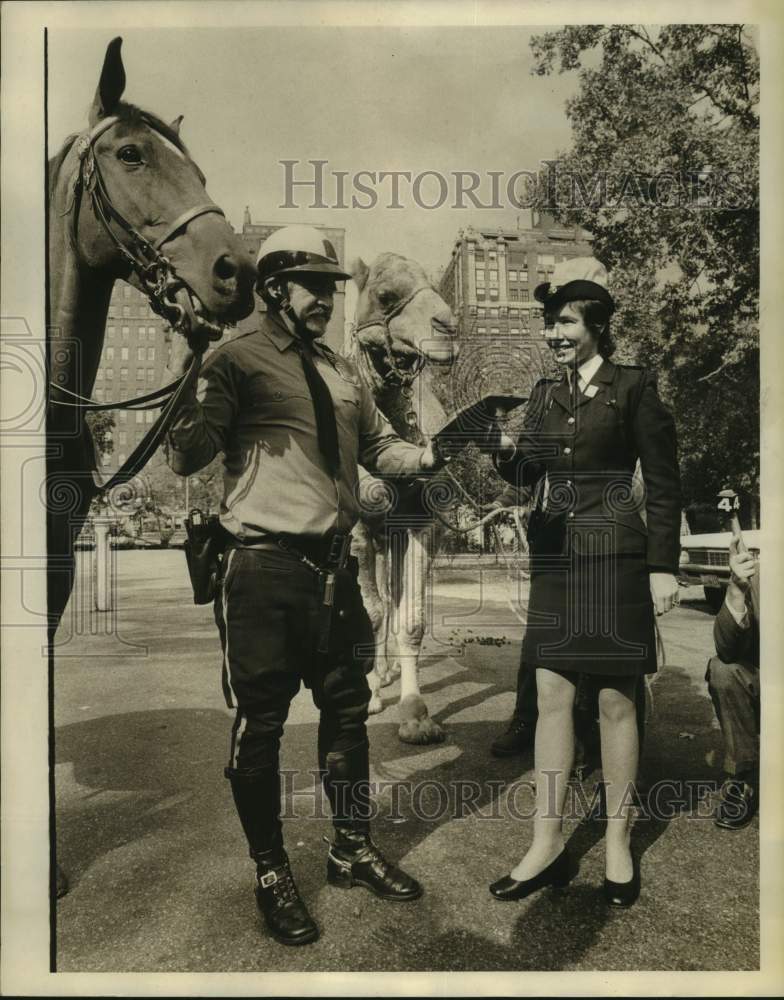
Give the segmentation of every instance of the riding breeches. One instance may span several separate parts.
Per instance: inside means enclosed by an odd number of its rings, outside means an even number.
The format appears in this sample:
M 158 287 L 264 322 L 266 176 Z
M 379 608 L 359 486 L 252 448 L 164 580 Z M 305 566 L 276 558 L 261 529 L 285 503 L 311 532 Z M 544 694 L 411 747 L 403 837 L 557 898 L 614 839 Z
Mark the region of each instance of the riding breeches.
M 365 741 L 370 692 L 364 671 L 372 659 L 373 632 L 354 578 L 350 613 L 334 617 L 330 655 L 317 652 L 322 619 L 319 574 L 290 553 L 265 549 L 233 548 L 225 558 L 223 580 L 215 601 L 215 615 L 223 650 L 223 688 L 228 706 L 236 710 L 226 775 L 250 774 L 277 765 L 279 744 L 291 701 L 304 681 L 320 713 L 317 745 L 320 762 L 331 752 L 343 752 Z

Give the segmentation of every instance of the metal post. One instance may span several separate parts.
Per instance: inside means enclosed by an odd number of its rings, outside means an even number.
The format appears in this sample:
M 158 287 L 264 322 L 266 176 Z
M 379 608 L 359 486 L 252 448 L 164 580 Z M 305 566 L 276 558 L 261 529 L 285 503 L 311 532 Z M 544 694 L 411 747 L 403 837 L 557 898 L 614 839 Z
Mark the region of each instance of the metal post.
M 105 515 L 96 515 L 93 520 L 95 536 L 94 565 L 94 593 L 95 609 L 100 612 L 113 611 L 113 593 L 111 575 L 110 529 L 112 522 L 112 518 Z

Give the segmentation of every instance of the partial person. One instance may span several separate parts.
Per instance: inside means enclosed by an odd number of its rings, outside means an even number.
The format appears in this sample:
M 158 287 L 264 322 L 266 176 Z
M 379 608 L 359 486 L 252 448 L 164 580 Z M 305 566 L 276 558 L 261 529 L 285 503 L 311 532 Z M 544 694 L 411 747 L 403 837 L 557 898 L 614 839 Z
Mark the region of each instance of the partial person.
M 410 901 L 422 895 L 420 883 L 387 859 L 371 838 L 368 816 L 368 742 L 366 724 L 370 693 L 365 673 L 372 665 L 374 636 L 358 589 L 356 559 L 349 557 L 349 534 L 358 517 L 358 462 L 372 473 L 412 478 L 439 465 L 432 448 L 405 443 L 394 434 L 352 365 L 322 342 L 333 308 L 336 282 L 348 279 L 329 240 L 312 227 L 290 226 L 273 233 L 259 250 L 257 289 L 268 309 L 258 329 L 219 346 L 203 366 L 197 392 L 180 412 L 168 436 L 168 463 L 177 474 L 189 476 L 223 452 L 224 468 L 220 521 L 226 537 L 222 579 L 215 601 L 215 616 L 223 648 L 223 689 L 228 706 L 235 711 L 226 774 L 256 870 L 256 898 L 271 933 L 280 942 L 294 946 L 315 940 L 319 932 L 298 892 L 284 847 L 280 811 L 279 743 L 292 699 L 304 682 L 319 710 L 318 761 L 333 816 L 334 834 L 327 858 L 327 881 L 341 887 L 363 886 L 385 900 Z M 188 347 L 174 338 L 172 376 L 185 370 L 191 357 Z
M 665 614 L 677 601 L 681 496 L 674 420 L 658 396 L 655 374 L 636 366 L 613 364 L 610 319 L 615 307 L 604 266 L 593 258 L 576 258 L 557 265 L 551 282 L 538 285 L 534 296 L 545 305 L 545 336 L 564 375 L 558 380 L 542 379 L 533 388 L 521 434 L 515 444 L 504 436 L 496 465 L 500 474 L 517 487 L 534 486 L 535 498 L 529 526 L 531 581 L 527 626 L 522 651 L 524 670 L 535 671 L 539 710 L 535 736 L 536 806 L 533 843 L 513 871 L 489 888 L 501 900 L 521 899 L 544 885 L 565 885 L 574 874 L 563 840 L 562 815 L 574 754 L 573 705 L 580 675 L 598 687 L 602 766 L 607 809 L 605 898 L 610 905 L 631 906 L 640 892 L 639 866 L 631 851 L 631 819 L 639 749 L 634 693 L 643 675 L 657 670 L 654 614 Z M 646 525 L 638 510 L 632 478 L 639 457 L 645 485 Z
M 729 561 L 731 576 L 724 601 L 716 616 L 714 624 L 714 639 L 717 655 L 709 660 L 706 679 L 725 744 L 724 768 L 726 777 L 721 790 L 721 799 L 715 813 L 714 822 L 720 829 L 737 830 L 747 825 L 757 813 L 759 800 L 760 664 L 760 644 L 759 621 L 754 612 L 751 589 L 758 584 L 758 562 L 748 551 L 742 550 L 740 537 L 736 534 L 731 540 Z

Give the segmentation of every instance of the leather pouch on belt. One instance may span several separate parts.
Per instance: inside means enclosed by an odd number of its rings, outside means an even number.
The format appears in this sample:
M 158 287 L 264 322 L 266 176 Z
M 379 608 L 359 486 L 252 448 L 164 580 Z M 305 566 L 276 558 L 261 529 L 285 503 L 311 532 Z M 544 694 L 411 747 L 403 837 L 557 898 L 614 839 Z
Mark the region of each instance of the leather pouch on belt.
M 350 557 L 344 566 L 327 572 L 322 572 L 320 593 L 321 601 L 321 609 L 319 630 L 318 653 L 325 654 L 335 653 L 345 626 L 351 627 L 357 616 L 358 604 L 361 609 L 361 597 L 357 583 L 358 565 L 356 558 Z
M 205 516 L 200 510 L 192 510 L 184 522 L 186 537 L 184 548 L 195 604 L 207 604 L 213 600 L 217 590 L 221 559 L 228 538 L 216 515 Z

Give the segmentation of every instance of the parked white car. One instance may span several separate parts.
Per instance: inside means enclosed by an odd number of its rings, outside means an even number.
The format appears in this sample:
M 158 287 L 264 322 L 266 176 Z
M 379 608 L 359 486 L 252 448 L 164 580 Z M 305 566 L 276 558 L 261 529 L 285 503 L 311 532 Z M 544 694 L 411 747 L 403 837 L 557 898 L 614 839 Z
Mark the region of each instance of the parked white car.
M 729 580 L 729 545 L 733 536 L 730 531 L 723 532 L 682 536 L 679 575 L 679 581 L 688 586 L 703 585 L 707 603 L 715 614 L 721 607 Z M 743 538 L 749 550 L 755 557 L 759 557 L 761 530 L 757 529 L 743 530 Z

